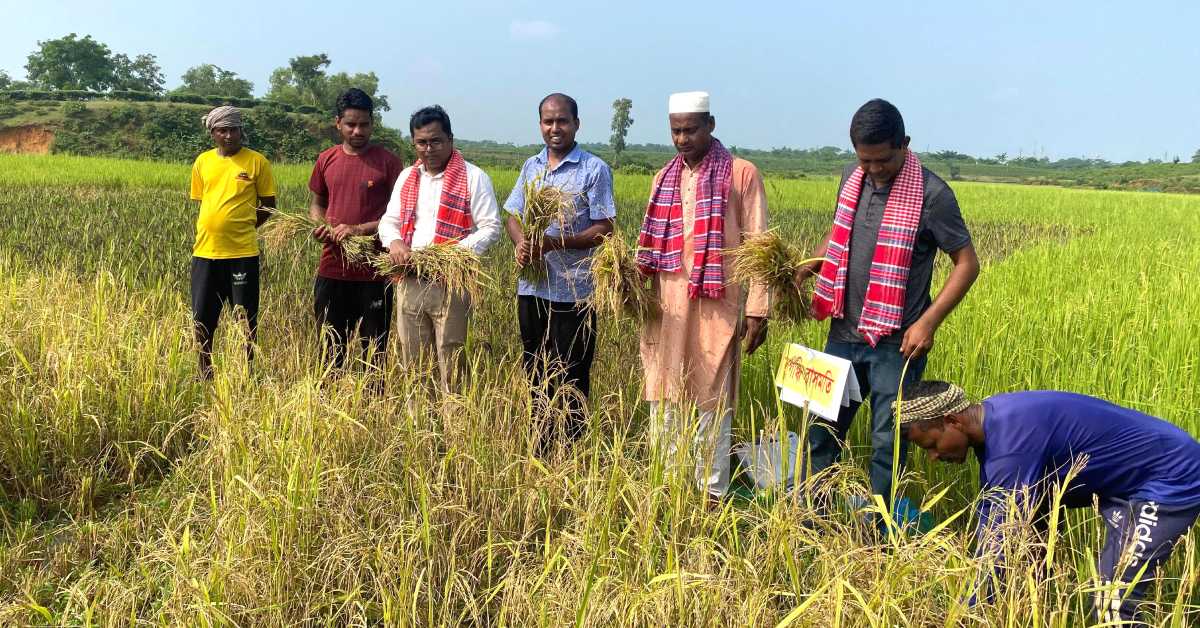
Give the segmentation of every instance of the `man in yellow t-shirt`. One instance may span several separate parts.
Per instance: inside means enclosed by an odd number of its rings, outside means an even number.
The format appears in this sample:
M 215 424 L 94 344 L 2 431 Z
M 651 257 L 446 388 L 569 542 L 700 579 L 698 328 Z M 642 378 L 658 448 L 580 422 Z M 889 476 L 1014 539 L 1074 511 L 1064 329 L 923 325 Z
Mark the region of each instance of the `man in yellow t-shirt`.
M 191 272 L 191 297 L 201 376 L 206 379 L 212 378 L 211 356 L 213 340 L 220 314 L 226 302 L 243 308 L 247 317 L 251 343 L 256 333 L 259 298 L 259 264 L 256 228 L 266 221 L 275 205 L 276 188 L 269 161 L 258 152 L 242 147 L 243 125 L 239 109 L 222 105 L 202 118 L 217 147 L 198 155 L 191 173 L 190 198 L 200 202 Z M 253 358 L 252 347 L 247 346 L 248 355 Z

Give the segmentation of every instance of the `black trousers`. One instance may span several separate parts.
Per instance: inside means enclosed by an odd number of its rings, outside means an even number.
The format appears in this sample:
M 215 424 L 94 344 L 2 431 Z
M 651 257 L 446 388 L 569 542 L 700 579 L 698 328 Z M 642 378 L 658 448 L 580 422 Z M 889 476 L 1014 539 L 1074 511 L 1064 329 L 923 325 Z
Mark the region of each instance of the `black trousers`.
M 242 307 L 246 315 L 251 340 L 255 339 L 259 307 L 260 267 L 258 256 L 241 258 L 223 259 L 212 259 L 193 257 L 191 269 L 191 303 L 197 339 L 203 355 L 211 353 L 214 336 L 222 310 L 226 304 Z
M 587 426 L 586 406 L 580 396 L 586 398 L 590 393 L 590 373 L 595 354 L 596 338 L 596 314 L 582 304 L 552 302 L 535 296 L 518 296 L 518 316 L 523 348 L 523 365 L 530 378 L 535 397 L 544 395 L 545 401 L 554 401 L 563 386 L 572 386 L 579 394 L 565 394 L 563 421 L 556 420 L 554 412 L 545 412 L 539 422 L 538 455 L 543 456 L 549 452 L 564 433 L 568 444 L 579 438 Z
M 1168 558 L 1177 541 L 1190 529 L 1200 515 L 1200 505 L 1172 506 L 1141 500 L 1127 501 L 1110 498 L 1100 501 L 1100 510 L 1107 527 L 1106 539 L 1098 562 L 1099 574 L 1104 587 L 1095 594 L 1096 620 L 1103 622 L 1133 622 L 1157 567 Z
M 393 283 L 386 281 L 357 281 L 333 279 L 317 276 L 314 282 L 314 313 L 327 358 L 336 367 L 342 367 L 348 354 L 348 342 L 357 332 L 364 354 L 373 344 L 376 363 L 381 364 L 386 352 L 393 313 L 394 301 Z M 323 330 L 327 325 L 330 329 L 328 333 Z

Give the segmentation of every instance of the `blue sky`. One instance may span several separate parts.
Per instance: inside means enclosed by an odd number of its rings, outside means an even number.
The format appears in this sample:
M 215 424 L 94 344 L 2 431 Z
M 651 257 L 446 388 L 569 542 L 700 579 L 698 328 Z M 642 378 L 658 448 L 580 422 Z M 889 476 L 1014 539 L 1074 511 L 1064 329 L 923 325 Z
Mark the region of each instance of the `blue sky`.
M 237 72 L 264 92 L 270 71 L 299 54 L 329 53 L 335 71 L 376 71 L 393 107 L 387 122 L 404 127 L 411 110 L 436 101 L 448 109 L 460 138 L 536 143 L 536 102 L 548 91 L 566 91 L 581 102 L 581 141 L 607 141 L 612 100 L 627 96 L 634 102 L 630 141 L 667 143 L 666 102 L 670 91 L 710 90 L 720 138 L 727 144 L 760 148 L 848 146 L 847 127 L 854 109 L 870 97 L 885 97 L 899 106 L 918 150 L 953 149 L 977 155 L 1010 154 L 1102 157 L 1116 161 L 1179 156 L 1186 161 L 1200 146 L 1200 81 L 1195 79 L 1200 53 L 1197 31 L 1200 3 L 1147 1 L 979 2 L 691 2 L 482 2 L 432 3 L 306 0 L 219 3 L 40 0 L 7 5 L 5 37 L 0 38 L 0 68 L 23 79 L 25 58 L 39 41 L 73 32 L 92 35 L 118 52 L 156 54 L 172 88 L 188 66 L 209 62 Z

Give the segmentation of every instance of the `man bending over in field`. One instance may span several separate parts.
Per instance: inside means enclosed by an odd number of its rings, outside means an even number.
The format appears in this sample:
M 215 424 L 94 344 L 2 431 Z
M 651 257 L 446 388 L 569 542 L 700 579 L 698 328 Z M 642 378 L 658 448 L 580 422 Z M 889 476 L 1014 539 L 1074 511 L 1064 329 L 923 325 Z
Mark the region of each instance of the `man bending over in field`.
M 413 251 L 433 244 L 453 243 L 481 255 L 499 237 L 500 227 L 497 202 L 490 177 L 478 167 L 465 161 L 454 147 L 450 118 L 440 106 L 435 105 L 417 110 L 410 118 L 410 131 L 418 162 L 402 172 L 379 226 L 379 238 L 397 266 L 406 266 Z M 411 365 L 424 358 L 436 357 L 442 390 L 456 391 L 466 375 L 467 360 L 464 351 L 471 305 L 468 294 L 448 291 L 444 282 L 431 280 L 410 273 L 398 279 L 397 316 L 402 360 Z
M 740 380 L 741 339 L 746 338 L 745 352 L 750 355 L 766 339 L 769 296 L 766 286 L 726 282 L 729 270 L 724 250 L 740 246 L 745 236 L 767 230 L 767 199 L 761 175 L 751 162 L 733 157 L 712 134 L 715 128 L 707 92 L 674 93 L 669 99 L 669 127 L 678 154 L 655 176 L 639 240 L 638 266 L 650 279 L 661 309 L 647 318 L 641 333 L 640 348 L 645 380 L 645 398 L 649 402 L 655 441 L 670 461 L 688 434 L 695 461 L 695 483 L 713 499 L 722 497 L 729 489 L 731 425 Z
M 507 233 L 514 243 L 517 264 L 522 266 L 542 260 L 547 272 L 538 281 L 518 280 L 517 316 L 524 350 L 523 363 L 536 395 L 544 384 L 550 399 L 560 385 L 570 385 L 586 398 L 590 392 L 590 373 L 596 345 L 596 315 L 585 304 L 592 291 L 590 263 L 592 250 L 612 230 L 616 209 L 612 191 L 612 171 L 604 161 L 579 147 L 574 138 L 580 125 L 576 100 L 564 94 L 547 95 L 539 105 L 539 125 L 546 148 L 526 161 L 505 204 Z M 526 183 L 540 176 L 540 185 L 553 186 L 573 196 L 574 207 L 570 224 L 552 223 L 541 243 L 527 241 L 517 217 L 524 213 Z M 586 423 L 585 409 L 577 396 L 566 396 L 569 410 L 563 431 L 568 444 L 580 436 Z M 557 440 L 559 425 L 541 425 L 537 454 L 546 455 Z
M 386 351 L 394 300 L 392 283 L 369 268 L 347 262 L 343 257 L 340 243 L 350 236 L 374 235 L 403 166 L 400 158 L 384 148 L 370 143 L 373 126 L 373 101 L 363 90 L 351 88 L 338 97 L 335 122 L 343 142 L 322 152 L 318 157 L 309 181 L 311 218 L 323 224 L 312 235 L 324 245 L 314 285 L 314 309 L 319 333 L 325 340 L 326 355 L 335 367 L 340 367 L 347 355 L 349 339 L 356 333 L 360 334 L 364 351 L 373 344 L 377 363 L 381 365 Z
M 895 440 L 890 407 L 900 386 L 901 372 L 908 361 L 906 381 L 920 381 L 936 330 L 969 290 L 978 275 L 979 263 L 952 189 L 923 165 L 911 150 L 900 112 L 889 102 L 877 99 L 865 103 L 853 116 L 849 133 L 858 160 L 844 169 L 831 233 L 812 256 L 824 259 L 799 269 L 796 285 L 818 272 L 811 308 L 816 319 L 832 318 L 825 352 L 851 361 L 861 390 L 870 395 L 872 456 L 869 471 L 872 492 L 891 500 L 893 466 L 902 469 L 908 448 L 901 442 L 899 460 L 893 460 Z M 809 431 L 813 471 L 831 466 L 838 458 L 860 403 L 853 402 L 842 409 L 834 426 L 817 425 Z M 935 258 L 939 249 L 949 256 L 954 266 L 943 288 L 934 301 L 929 296 Z
M 1163 420 L 1092 397 L 1065 392 L 1037 391 L 1000 394 L 972 404 L 957 385 L 929 380 L 908 387 L 896 409 L 904 438 L 929 452 L 931 458 L 960 465 L 972 449 L 979 464 L 981 490 L 992 493 L 979 501 L 979 554 L 999 555 L 1002 548 L 1002 530 L 1014 502 L 1045 510 L 1051 488 L 1058 482 L 1065 507 L 1088 507 L 1097 501 L 1108 532 L 1099 560 L 1101 588 L 1095 599 L 1099 622 L 1132 620 L 1156 567 L 1168 557 L 1176 541 L 1187 532 L 1200 514 L 1200 444 L 1183 430 Z M 1073 466 L 1082 461 L 1084 466 L 1061 487 Z M 985 596 L 991 589 L 981 582 Z
M 193 165 L 189 197 L 201 203 L 197 221 L 191 273 L 191 295 L 196 339 L 199 345 L 199 365 L 201 376 L 206 379 L 212 378 L 211 354 L 214 336 L 222 309 L 226 302 L 244 309 L 249 328 L 248 356 L 252 359 L 259 304 L 259 254 L 256 230 L 271 215 L 265 208 L 274 208 L 276 189 L 269 161 L 262 154 L 242 146 L 243 126 L 240 111 L 232 106 L 222 106 L 214 109 L 202 119 L 217 147 L 199 155 Z

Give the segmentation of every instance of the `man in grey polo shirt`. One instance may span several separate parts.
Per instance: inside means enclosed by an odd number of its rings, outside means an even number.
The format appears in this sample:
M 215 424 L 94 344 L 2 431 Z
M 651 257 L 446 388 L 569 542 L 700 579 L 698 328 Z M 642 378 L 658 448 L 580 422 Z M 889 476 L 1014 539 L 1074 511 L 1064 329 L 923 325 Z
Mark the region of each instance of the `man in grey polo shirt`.
M 523 364 L 530 378 L 534 394 L 554 398 L 556 390 L 567 384 L 579 394 L 568 394 L 564 426 L 552 421 L 550 416 L 539 417 L 537 455 L 546 456 L 565 432 L 567 445 L 581 435 L 587 422 L 582 398 L 590 395 L 590 372 L 596 346 L 596 315 L 585 303 L 593 290 L 590 264 L 592 249 L 611 233 L 616 212 L 611 169 L 604 161 L 579 147 L 574 139 L 580 124 L 576 100 L 562 93 L 549 94 L 539 103 L 539 125 L 546 148 L 526 161 L 504 207 L 509 214 L 504 225 L 514 244 L 516 263 L 521 266 L 542 261 L 547 275 L 536 283 L 519 279 L 517 312 L 523 347 Z M 573 221 L 567 225 L 552 224 L 541 243 L 527 241 L 517 220 L 525 206 L 525 183 L 540 176 L 542 185 L 554 186 L 572 195 L 575 200 Z
M 891 404 L 895 400 L 906 361 L 905 382 L 920 381 L 938 327 L 966 294 L 978 275 L 979 263 L 953 191 L 936 175 L 919 164 L 919 158 L 911 152 L 900 112 L 889 102 L 877 98 L 864 104 L 853 117 L 849 134 L 859 161 L 846 167 L 839 188 L 838 211 L 829 237 L 813 256 L 825 259 L 802 268 L 796 283 L 819 273 L 813 304 L 818 318 L 832 318 L 825 352 L 852 361 L 862 393 L 869 394 L 872 415 L 870 481 L 872 492 L 890 500 L 895 440 Z M 860 403 L 850 403 L 832 425 L 817 424 L 810 431 L 811 459 L 815 472 L 836 462 Z M 935 257 L 941 249 L 954 263 L 948 279 L 935 299 L 929 297 Z M 908 444 L 901 441 L 897 472 L 904 464 Z

